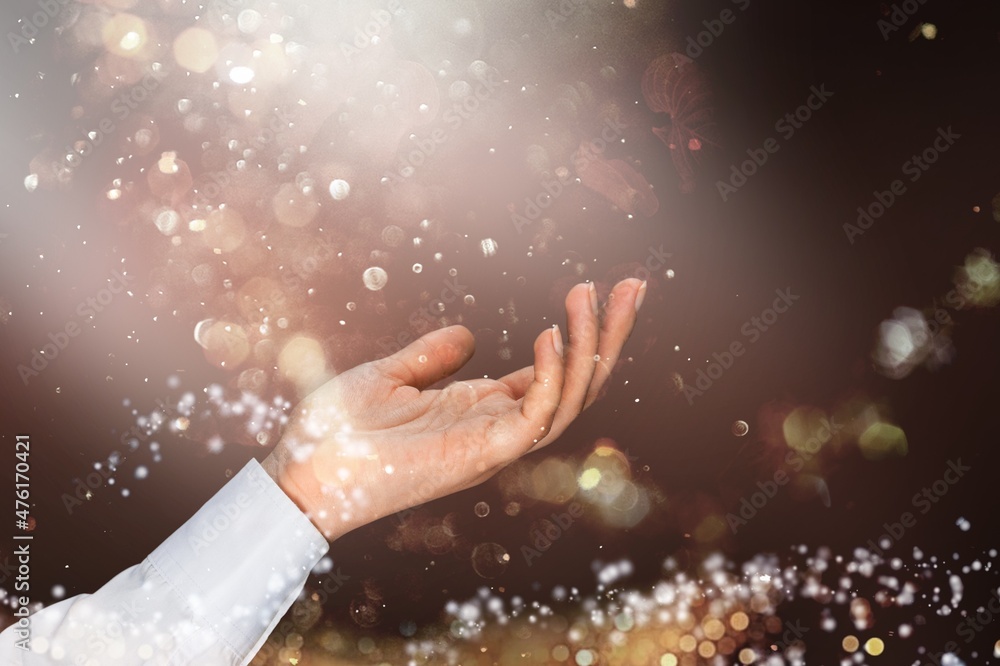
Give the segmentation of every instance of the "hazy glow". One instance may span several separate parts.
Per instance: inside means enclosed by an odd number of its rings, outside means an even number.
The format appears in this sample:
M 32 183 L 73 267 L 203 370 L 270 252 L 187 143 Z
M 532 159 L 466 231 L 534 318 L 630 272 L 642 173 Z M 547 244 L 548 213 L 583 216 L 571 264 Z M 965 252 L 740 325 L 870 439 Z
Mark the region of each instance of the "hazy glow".
M 215 64 L 218 54 L 218 47 L 213 33 L 203 28 L 191 27 L 180 33 L 174 41 L 173 46 L 174 58 L 178 65 L 191 72 L 198 73 L 204 73 L 210 70 Z

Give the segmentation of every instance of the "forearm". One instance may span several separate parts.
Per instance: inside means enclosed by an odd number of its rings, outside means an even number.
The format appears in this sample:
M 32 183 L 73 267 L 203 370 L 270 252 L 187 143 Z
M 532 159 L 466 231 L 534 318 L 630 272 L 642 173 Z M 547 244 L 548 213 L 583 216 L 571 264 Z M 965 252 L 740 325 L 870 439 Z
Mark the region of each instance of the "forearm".
M 247 664 L 301 590 L 309 573 L 328 549 L 328 544 L 254 460 L 140 564 L 125 570 L 92 595 L 79 595 L 31 615 L 30 651 L 17 648 L 13 627 L 0 635 L 0 662 L 31 665 L 63 663 L 61 659 L 84 657 L 102 665 L 159 664 Z

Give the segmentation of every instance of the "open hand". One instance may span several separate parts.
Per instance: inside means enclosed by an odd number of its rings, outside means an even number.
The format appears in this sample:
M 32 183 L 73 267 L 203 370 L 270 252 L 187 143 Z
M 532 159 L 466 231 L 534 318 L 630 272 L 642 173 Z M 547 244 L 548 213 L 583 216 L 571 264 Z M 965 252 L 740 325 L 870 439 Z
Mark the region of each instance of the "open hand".
M 497 379 L 473 379 L 452 382 L 442 389 L 427 388 L 458 371 L 474 353 L 474 339 L 468 329 L 458 325 L 430 332 L 391 356 L 352 368 L 321 385 L 297 406 L 277 446 L 263 466 L 329 540 L 372 520 L 481 483 L 515 459 L 555 440 L 584 409 L 592 404 L 605 384 L 634 325 L 646 284 L 630 278 L 613 287 L 601 324 L 597 295 L 592 283 L 576 285 L 566 297 L 569 343 L 564 353 L 562 335 L 557 325 L 541 333 L 534 342 L 534 364 Z

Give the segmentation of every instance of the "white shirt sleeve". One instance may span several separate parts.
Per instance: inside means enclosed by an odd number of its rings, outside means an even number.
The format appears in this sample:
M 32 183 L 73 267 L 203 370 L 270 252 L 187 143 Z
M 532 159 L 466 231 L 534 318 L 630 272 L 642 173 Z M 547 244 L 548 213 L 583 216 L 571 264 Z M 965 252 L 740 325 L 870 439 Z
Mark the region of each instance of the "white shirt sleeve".
M 63 665 L 83 666 L 168 665 L 247 665 L 305 585 L 306 577 L 328 550 L 327 540 L 253 459 L 235 477 L 141 563 L 123 571 L 90 596 L 85 594 L 61 601 L 28 617 L 30 635 L 19 634 L 17 622 L 0 634 L 0 663 L 22 666 Z

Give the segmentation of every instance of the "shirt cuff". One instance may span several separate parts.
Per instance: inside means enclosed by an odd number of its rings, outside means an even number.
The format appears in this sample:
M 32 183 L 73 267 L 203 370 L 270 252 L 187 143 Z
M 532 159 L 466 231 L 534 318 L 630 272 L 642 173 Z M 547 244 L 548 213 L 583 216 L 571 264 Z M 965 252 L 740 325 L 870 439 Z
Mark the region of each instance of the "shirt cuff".
M 193 612 L 204 623 L 180 650 L 195 655 L 221 639 L 238 655 L 254 655 L 301 591 L 310 572 L 329 549 L 329 544 L 319 531 L 255 460 L 251 461 L 188 521 L 149 555 L 148 560 Z

